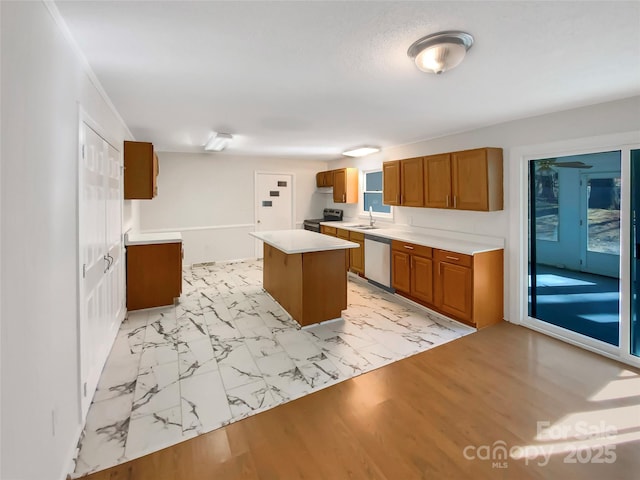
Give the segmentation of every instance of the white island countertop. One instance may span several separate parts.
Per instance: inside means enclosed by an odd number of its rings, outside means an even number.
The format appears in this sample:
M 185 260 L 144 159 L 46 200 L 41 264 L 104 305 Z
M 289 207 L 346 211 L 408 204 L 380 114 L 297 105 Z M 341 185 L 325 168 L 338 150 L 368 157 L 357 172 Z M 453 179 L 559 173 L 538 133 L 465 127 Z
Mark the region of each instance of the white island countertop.
M 127 233 L 125 237 L 125 246 L 138 245 L 160 244 L 171 243 L 182 243 L 182 237 L 180 232 L 165 232 L 161 233 Z
M 287 254 L 293 254 L 342 249 L 359 248 L 359 244 L 338 238 L 325 235 L 302 229 L 287 230 L 256 232 L 249 232 L 250 235 Z

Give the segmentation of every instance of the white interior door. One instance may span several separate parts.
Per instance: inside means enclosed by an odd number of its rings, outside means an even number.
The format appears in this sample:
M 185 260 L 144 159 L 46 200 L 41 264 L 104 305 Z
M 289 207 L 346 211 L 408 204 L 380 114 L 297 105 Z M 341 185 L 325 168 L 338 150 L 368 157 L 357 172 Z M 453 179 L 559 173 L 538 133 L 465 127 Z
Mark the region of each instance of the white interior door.
M 256 173 L 255 190 L 255 199 L 256 231 L 284 230 L 294 228 L 293 213 L 293 174 L 263 173 Z M 261 258 L 263 254 L 262 246 L 262 242 L 256 240 L 256 257 Z
M 120 154 L 86 123 L 82 122 L 80 131 L 81 155 L 79 178 L 79 248 L 80 267 L 79 298 L 79 336 L 81 415 L 85 418 L 120 321 L 124 313 L 124 271 L 122 257 L 122 234 L 121 230 L 122 192 Z

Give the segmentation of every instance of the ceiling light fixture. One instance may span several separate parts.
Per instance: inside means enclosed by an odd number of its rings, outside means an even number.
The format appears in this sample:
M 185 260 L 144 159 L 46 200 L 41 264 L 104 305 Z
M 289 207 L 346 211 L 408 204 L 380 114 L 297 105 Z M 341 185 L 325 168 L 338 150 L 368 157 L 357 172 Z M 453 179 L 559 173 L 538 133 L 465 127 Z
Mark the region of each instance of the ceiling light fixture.
M 407 51 L 407 55 L 414 60 L 419 70 L 430 73 L 440 74 L 455 67 L 461 63 L 465 56 L 466 52 L 470 49 L 474 42 L 473 36 L 467 33 L 460 31 L 444 31 L 423 37 L 412 44 Z
M 215 131 L 204 146 L 204 150 L 209 151 L 219 152 L 225 149 L 233 139 L 232 135 L 227 133 L 217 133 Z
M 345 151 L 342 153 L 344 156 L 355 157 L 360 157 L 375 153 L 380 151 L 380 148 L 376 147 L 368 146 L 359 147 L 354 149 Z

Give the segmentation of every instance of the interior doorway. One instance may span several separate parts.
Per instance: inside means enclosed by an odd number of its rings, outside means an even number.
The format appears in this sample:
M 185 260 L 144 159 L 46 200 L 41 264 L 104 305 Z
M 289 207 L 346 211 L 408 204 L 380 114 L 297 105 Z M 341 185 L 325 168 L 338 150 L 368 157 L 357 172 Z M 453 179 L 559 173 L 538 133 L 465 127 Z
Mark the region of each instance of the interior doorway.
M 532 160 L 529 163 L 529 316 L 537 321 L 544 322 L 614 346 L 620 346 L 620 205 L 621 151 Z
M 256 172 L 255 177 L 255 231 L 285 230 L 294 228 L 294 175 L 289 173 Z M 263 254 L 262 242 L 256 239 L 256 258 L 262 258 Z

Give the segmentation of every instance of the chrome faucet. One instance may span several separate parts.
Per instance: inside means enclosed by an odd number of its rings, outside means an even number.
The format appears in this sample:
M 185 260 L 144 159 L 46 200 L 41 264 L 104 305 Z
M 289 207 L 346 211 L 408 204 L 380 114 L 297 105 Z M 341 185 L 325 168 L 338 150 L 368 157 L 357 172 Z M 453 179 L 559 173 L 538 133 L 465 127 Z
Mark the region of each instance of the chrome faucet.
M 369 209 L 370 227 L 373 227 L 375 222 L 372 215 L 372 206 L 370 206 Z

